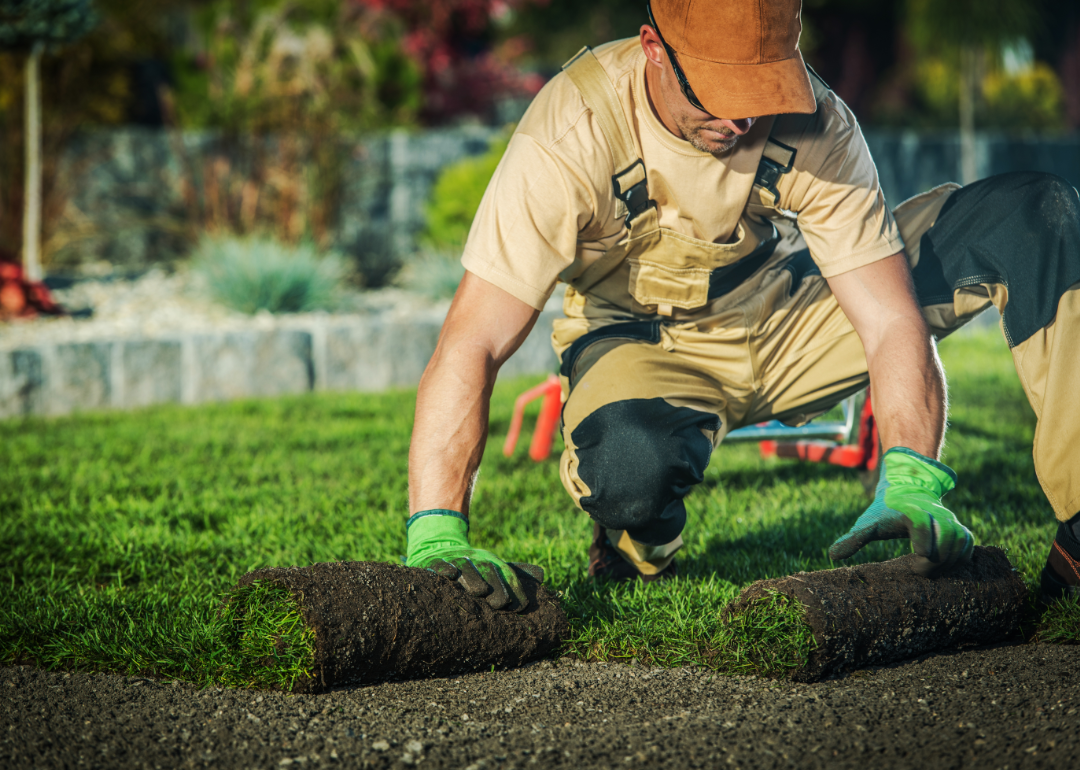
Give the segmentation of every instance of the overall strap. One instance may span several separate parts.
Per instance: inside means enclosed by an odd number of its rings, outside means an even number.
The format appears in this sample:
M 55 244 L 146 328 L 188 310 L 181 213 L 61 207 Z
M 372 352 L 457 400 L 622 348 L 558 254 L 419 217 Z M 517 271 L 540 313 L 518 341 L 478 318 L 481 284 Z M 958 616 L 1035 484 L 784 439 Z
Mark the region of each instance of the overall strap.
M 777 183 L 782 176 L 792 170 L 797 152 L 797 148 L 779 141 L 776 136 L 794 137 L 802 135 L 802 131 L 789 124 L 794 117 L 798 124 L 809 120 L 813 116 L 809 115 L 783 116 L 788 125 L 777 130 L 778 121 L 774 122 L 755 176 L 753 191 L 757 193 L 757 203 L 764 208 L 775 211 L 779 209 L 779 194 Z M 814 91 L 815 99 L 819 100 L 832 89 L 809 65 L 805 66 Z M 750 203 L 755 203 L 752 195 Z
M 762 204 L 768 208 L 776 209 L 779 202 L 779 193 L 776 184 L 782 175 L 791 171 L 797 153 L 797 149 L 780 142 L 770 135 L 764 147 L 755 178 L 754 187 Z
M 628 212 L 625 222 L 628 228 L 631 221 L 655 204 L 649 199 L 647 187 L 647 174 L 633 135 L 622 109 L 621 103 L 613 85 L 591 49 L 586 45 L 570 60 L 562 68 L 577 88 L 596 120 L 607 142 L 613 158 L 615 173 L 611 176 L 614 195 L 627 206 Z

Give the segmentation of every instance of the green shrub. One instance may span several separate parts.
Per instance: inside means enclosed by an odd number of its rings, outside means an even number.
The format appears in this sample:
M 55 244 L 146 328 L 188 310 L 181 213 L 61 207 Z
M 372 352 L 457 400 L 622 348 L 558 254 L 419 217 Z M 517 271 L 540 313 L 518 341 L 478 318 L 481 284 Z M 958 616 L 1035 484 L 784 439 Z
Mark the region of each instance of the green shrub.
M 291 245 L 266 237 L 205 236 L 197 248 L 194 260 L 195 270 L 206 278 L 213 297 L 228 307 L 247 313 L 265 310 L 272 312 L 298 312 L 333 308 L 336 291 L 346 274 L 345 260 L 335 253 L 322 253 L 311 243 Z
M 435 249 L 459 249 L 463 246 L 485 191 L 508 145 L 509 138 L 509 133 L 493 141 L 485 154 L 479 156 L 466 158 L 444 168 L 435 183 L 430 201 L 425 208 L 426 218 L 426 227 L 421 239 L 426 245 Z

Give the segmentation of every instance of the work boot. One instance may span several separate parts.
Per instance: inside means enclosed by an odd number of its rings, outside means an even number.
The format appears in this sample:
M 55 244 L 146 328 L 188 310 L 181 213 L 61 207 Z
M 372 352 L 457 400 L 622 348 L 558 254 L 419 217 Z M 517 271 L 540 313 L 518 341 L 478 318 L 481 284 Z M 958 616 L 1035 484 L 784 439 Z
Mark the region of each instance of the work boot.
M 588 576 L 592 579 L 602 578 L 615 582 L 624 582 L 639 579 L 646 583 L 677 577 L 677 567 L 674 561 L 656 575 L 644 575 L 632 564 L 623 557 L 610 541 L 604 528 L 594 521 L 592 541 L 589 550 Z
M 1047 604 L 1063 598 L 1080 598 L 1080 513 L 1067 522 L 1059 524 L 1057 535 L 1051 546 L 1041 577 L 1041 600 Z

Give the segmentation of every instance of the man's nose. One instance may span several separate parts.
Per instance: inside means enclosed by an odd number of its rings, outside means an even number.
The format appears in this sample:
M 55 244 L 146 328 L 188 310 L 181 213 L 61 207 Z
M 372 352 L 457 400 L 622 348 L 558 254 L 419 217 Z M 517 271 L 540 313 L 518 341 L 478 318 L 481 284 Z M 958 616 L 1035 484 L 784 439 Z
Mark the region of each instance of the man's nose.
M 720 123 L 736 135 L 741 136 L 745 134 L 749 131 L 756 118 L 745 118 L 737 120 L 723 119 Z

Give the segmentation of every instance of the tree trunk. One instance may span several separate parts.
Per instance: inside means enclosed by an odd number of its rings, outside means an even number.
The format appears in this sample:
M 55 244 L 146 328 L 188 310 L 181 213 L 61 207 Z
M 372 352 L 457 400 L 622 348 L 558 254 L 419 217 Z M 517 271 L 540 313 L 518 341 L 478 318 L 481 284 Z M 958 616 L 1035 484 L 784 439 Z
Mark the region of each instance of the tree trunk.
M 974 46 L 966 45 L 961 50 L 960 94 L 959 99 L 961 166 L 961 181 L 966 185 L 978 180 L 978 168 L 976 153 L 975 120 L 975 107 L 979 83 L 979 52 Z
M 37 42 L 27 60 L 25 110 L 26 119 L 25 144 L 26 151 L 25 166 L 23 239 L 23 267 L 28 280 L 39 281 L 44 277 L 41 263 L 40 246 L 42 195 L 40 94 L 39 75 L 42 44 Z

